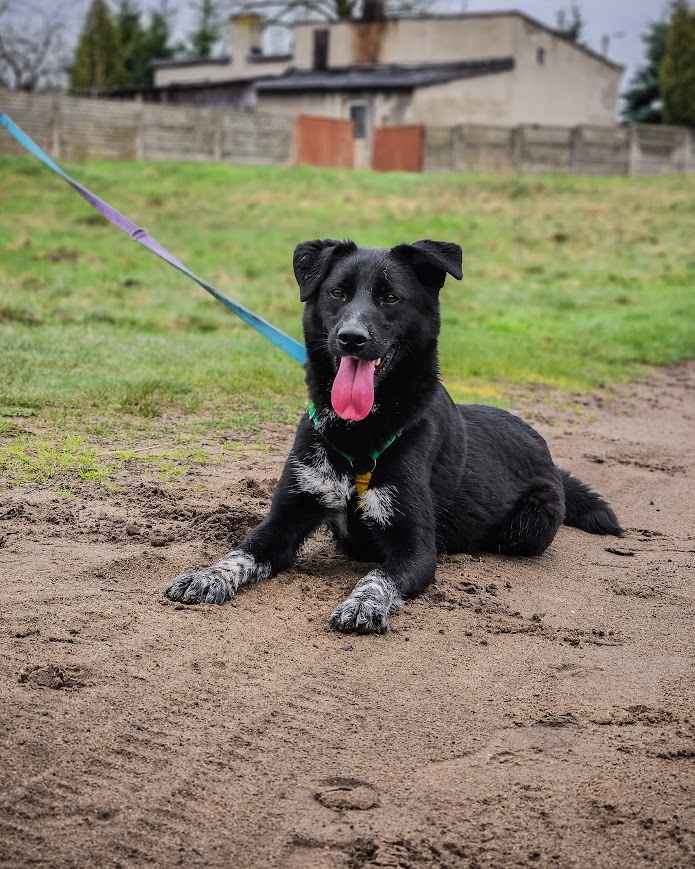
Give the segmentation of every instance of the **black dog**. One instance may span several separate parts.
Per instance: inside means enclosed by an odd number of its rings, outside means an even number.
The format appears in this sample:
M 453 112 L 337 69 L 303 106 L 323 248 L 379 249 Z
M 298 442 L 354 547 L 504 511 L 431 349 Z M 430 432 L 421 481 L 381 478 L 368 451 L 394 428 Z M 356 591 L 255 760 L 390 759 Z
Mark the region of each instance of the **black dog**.
M 360 249 L 350 241 L 318 240 L 300 244 L 294 252 L 294 269 L 304 307 L 304 329 L 308 355 L 307 382 L 312 405 L 301 421 L 268 515 L 237 548 L 211 567 L 179 575 L 165 591 L 169 599 L 191 603 L 224 603 L 243 585 L 267 578 L 291 566 L 304 539 L 321 524 L 327 522 L 343 552 L 356 559 L 379 562 L 332 613 L 331 625 L 341 631 L 382 632 L 388 629 L 388 615 L 434 580 L 437 553 L 486 551 L 523 556 L 539 555 L 548 547 L 563 522 L 591 533 L 621 535 L 621 528 L 610 506 L 581 482 L 555 466 L 543 438 L 523 421 L 503 410 L 477 405 L 456 406 L 439 380 L 437 350 L 439 323 L 438 295 L 447 274 L 462 279 L 461 249 L 455 244 L 427 240 L 386 250 Z

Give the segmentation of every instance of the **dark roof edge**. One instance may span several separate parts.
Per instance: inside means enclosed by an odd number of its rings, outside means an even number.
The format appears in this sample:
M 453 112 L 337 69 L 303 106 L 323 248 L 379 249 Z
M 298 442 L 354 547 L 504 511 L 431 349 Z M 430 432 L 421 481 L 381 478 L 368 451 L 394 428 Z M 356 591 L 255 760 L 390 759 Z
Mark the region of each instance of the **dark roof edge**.
M 106 91 L 102 91 L 98 94 L 105 98 L 112 96 L 116 98 L 134 96 L 141 94 L 180 91 L 194 91 L 224 88 L 232 85 L 249 86 L 273 76 L 254 76 L 247 78 L 242 78 L 194 82 L 173 82 L 166 84 L 147 87 L 138 87 L 122 88 Z M 201 106 L 207 108 L 211 106 Z
M 598 61 L 618 71 L 624 71 L 625 66 L 612 61 L 595 50 L 576 42 L 571 41 L 559 31 L 522 11 L 514 9 L 508 10 L 493 10 L 474 12 L 453 13 L 437 15 L 409 15 L 397 16 L 390 20 L 398 21 L 403 20 L 413 21 L 434 20 L 454 20 L 474 18 L 517 17 L 557 38 L 562 39 L 570 45 Z M 306 20 L 294 22 L 291 27 L 306 26 L 314 26 L 325 27 L 348 23 L 361 23 L 357 21 L 347 21 L 344 19 L 331 21 L 318 21 Z
M 294 58 L 293 54 L 277 54 L 273 55 L 253 54 L 249 54 L 246 59 L 249 64 L 259 64 L 275 62 L 289 62 Z
M 376 67 L 362 72 L 374 72 L 374 81 L 360 79 L 351 81 L 339 80 L 347 74 L 358 71 L 353 67 L 335 68 L 321 75 L 313 71 L 295 71 L 257 81 L 257 91 L 264 93 L 340 92 L 382 90 L 380 91 L 409 90 L 439 85 L 462 79 L 474 78 L 508 72 L 516 67 L 514 58 L 509 57 L 478 61 L 472 61 L 449 64 L 433 64 L 411 67 L 394 65 L 388 68 Z M 438 79 L 431 81 L 406 80 L 403 75 L 440 71 L 441 75 Z M 389 72 L 393 77 L 392 82 L 387 79 Z
M 227 55 L 212 57 L 192 57 L 177 59 L 168 59 L 154 60 L 151 65 L 158 68 L 168 68 L 183 67 L 197 65 L 225 65 L 231 63 L 231 56 Z
M 175 68 L 204 65 L 229 65 L 232 61 L 232 57 L 228 55 L 213 57 L 196 57 L 188 58 L 155 60 L 151 64 L 158 69 Z M 293 59 L 293 54 L 284 54 L 266 55 L 249 53 L 246 58 L 246 61 L 251 64 L 260 64 L 278 62 L 288 62 Z

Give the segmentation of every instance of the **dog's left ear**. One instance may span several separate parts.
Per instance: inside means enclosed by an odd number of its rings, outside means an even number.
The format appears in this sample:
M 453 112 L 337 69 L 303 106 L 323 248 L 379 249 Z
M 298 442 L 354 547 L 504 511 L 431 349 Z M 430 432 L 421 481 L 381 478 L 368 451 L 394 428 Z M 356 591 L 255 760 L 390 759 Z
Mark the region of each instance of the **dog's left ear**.
M 399 245 L 391 249 L 391 253 L 395 256 L 406 260 L 412 265 L 422 283 L 438 291 L 443 286 L 447 273 L 456 279 L 461 280 L 463 275 L 462 266 L 462 250 L 460 246 L 454 243 L 426 240 L 422 240 L 409 245 L 407 244 Z
M 300 300 L 305 303 L 318 289 L 326 276 L 333 261 L 337 256 L 344 255 L 357 249 L 354 242 L 348 240 L 342 241 L 331 239 L 318 239 L 299 244 L 295 249 L 293 257 L 293 267 L 295 276 L 300 289 Z

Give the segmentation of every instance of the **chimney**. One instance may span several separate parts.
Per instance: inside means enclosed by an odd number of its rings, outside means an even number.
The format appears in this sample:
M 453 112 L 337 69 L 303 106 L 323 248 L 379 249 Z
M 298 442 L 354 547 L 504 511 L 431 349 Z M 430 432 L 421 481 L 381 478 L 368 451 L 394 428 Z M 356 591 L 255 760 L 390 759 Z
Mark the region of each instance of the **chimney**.
M 248 56 L 262 54 L 262 17 L 254 13 L 244 13 L 230 17 L 230 30 L 228 40 L 228 51 L 233 60 L 233 65 L 244 65 Z

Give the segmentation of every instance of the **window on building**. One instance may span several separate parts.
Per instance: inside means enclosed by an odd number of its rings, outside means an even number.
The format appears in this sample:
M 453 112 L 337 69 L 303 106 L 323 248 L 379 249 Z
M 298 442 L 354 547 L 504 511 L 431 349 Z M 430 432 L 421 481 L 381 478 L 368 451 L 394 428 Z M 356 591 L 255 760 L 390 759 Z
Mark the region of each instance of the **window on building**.
M 545 65 L 546 52 L 544 47 L 538 47 L 536 53 L 536 60 L 539 65 Z
M 364 104 L 352 104 L 350 107 L 350 119 L 354 125 L 354 138 L 359 139 L 364 139 L 367 135 L 367 106 Z
M 313 68 L 316 70 L 326 70 L 328 66 L 329 35 L 330 33 L 328 29 L 317 29 L 313 31 Z

